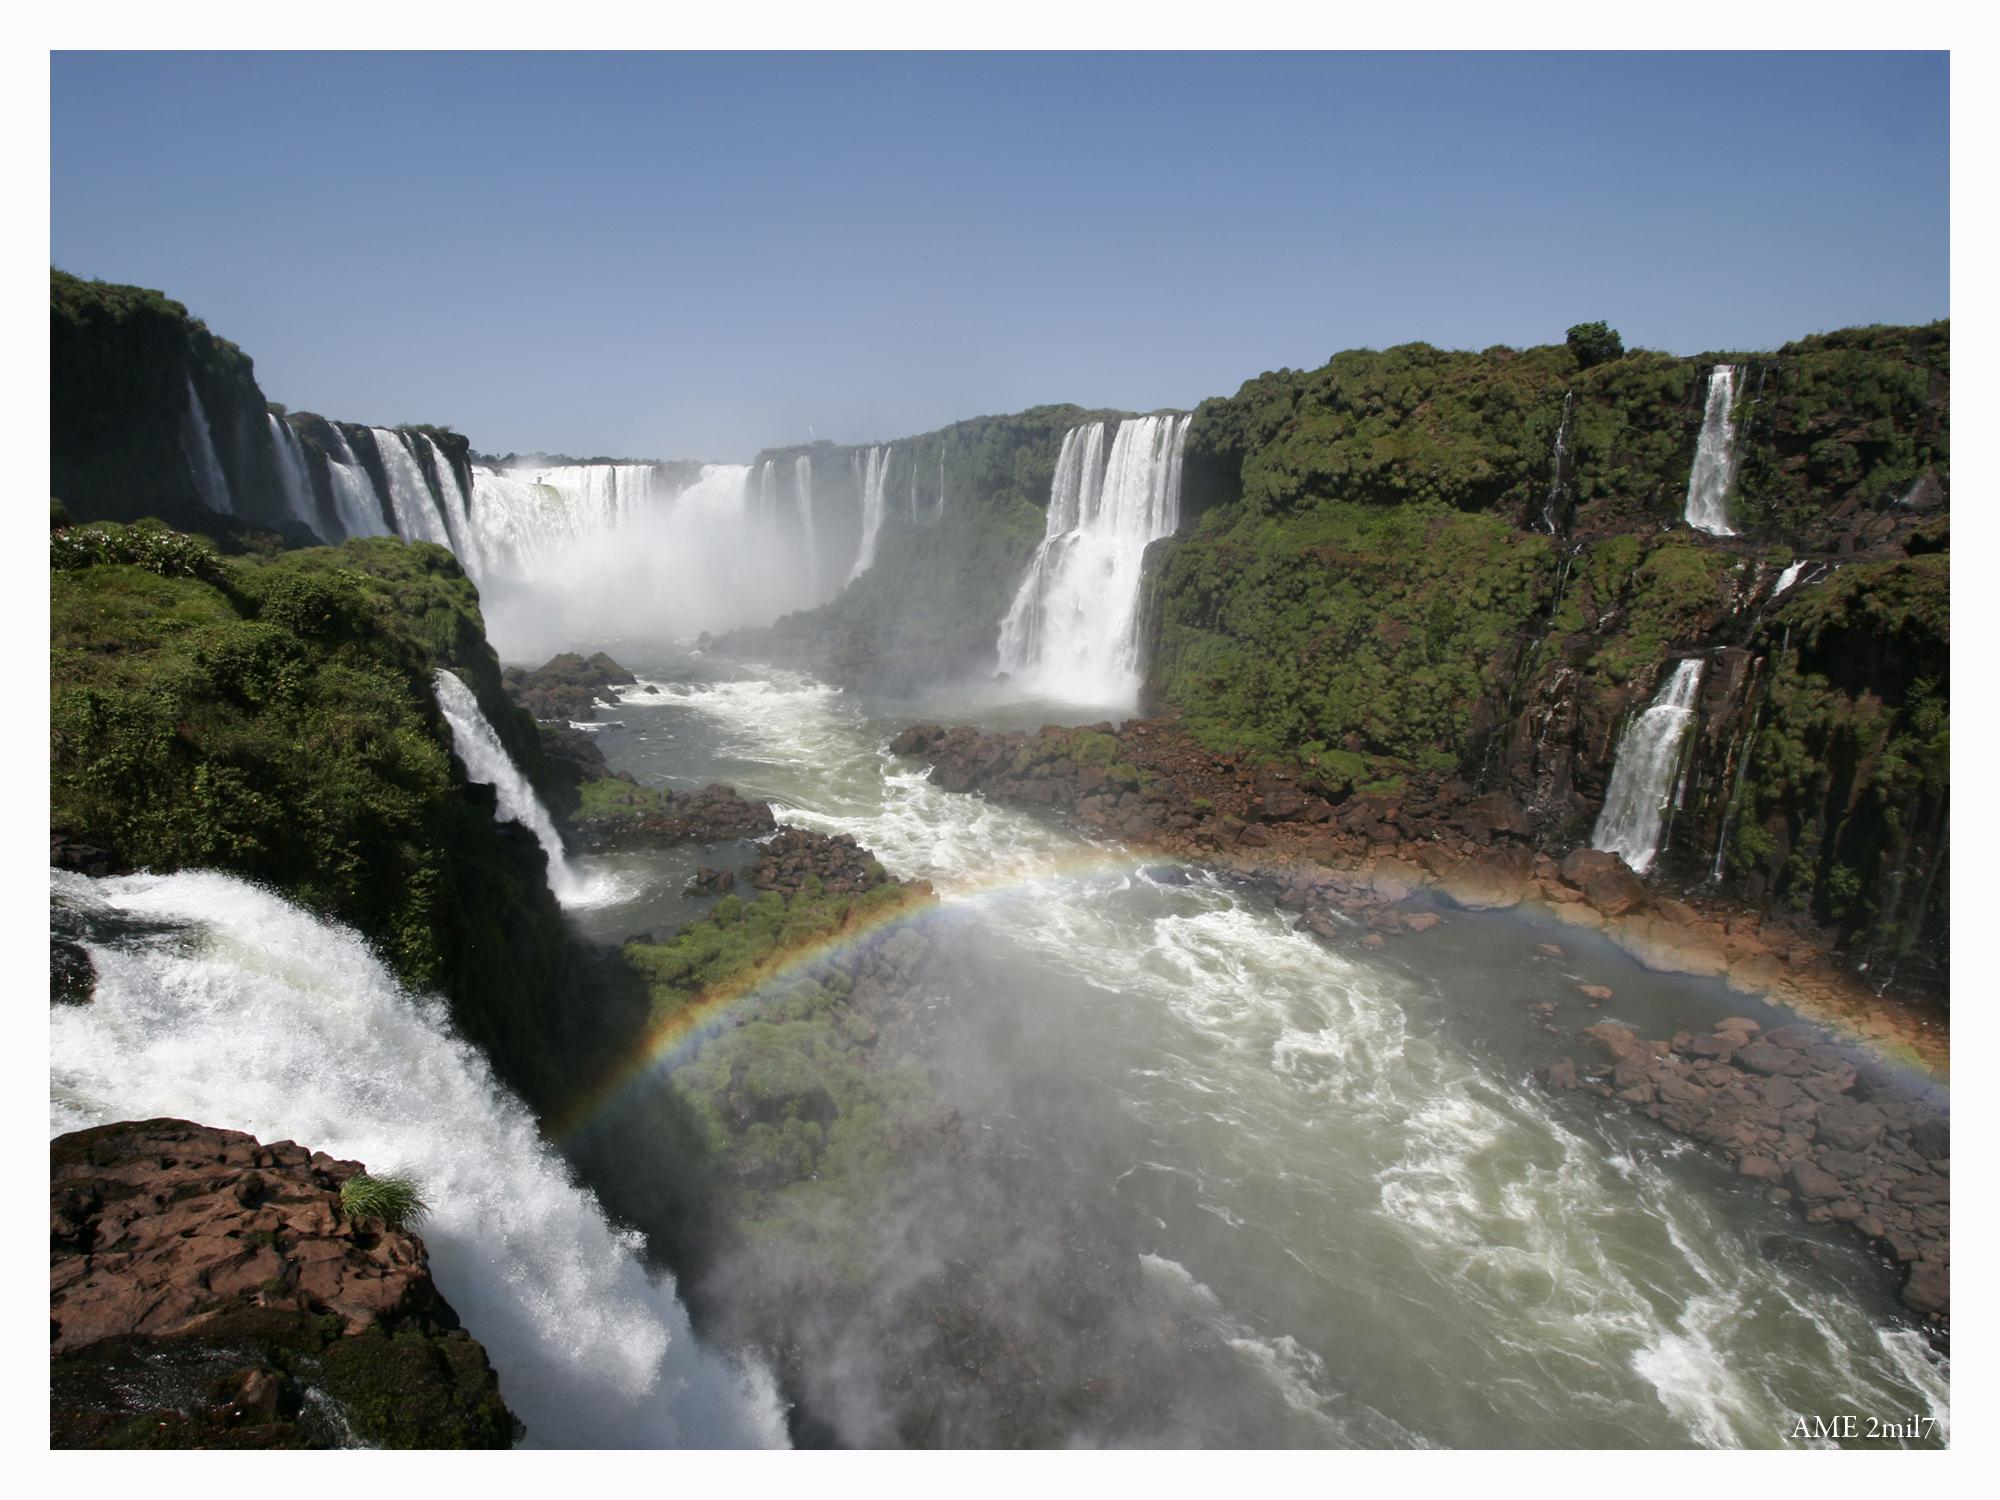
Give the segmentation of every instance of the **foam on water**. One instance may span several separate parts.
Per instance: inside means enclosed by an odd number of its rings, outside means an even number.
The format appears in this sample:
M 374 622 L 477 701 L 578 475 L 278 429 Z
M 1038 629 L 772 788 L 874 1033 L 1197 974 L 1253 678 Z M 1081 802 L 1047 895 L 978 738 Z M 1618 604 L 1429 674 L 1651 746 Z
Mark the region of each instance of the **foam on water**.
M 405 992 L 359 936 L 234 877 L 202 872 L 103 879 L 52 873 L 52 898 L 80 909 L 174 925 L 176 932 L 85 939 L 99 977 L 92 1004 L 50 1011 L 51 1135 L 124 1118 L 183 1117 L 364 1161 L 373 1171 L 406 1171 L 420 1178 L 433 1213 L 422 1229 L 439 1287 L 492 1358 L 505 1400 L 528 1425 L 530 1444 L 560 1446 L 781 1445 L 784 1423 L 768 1376 L 706 1351 L 694 1341 L 670 1280 L 647 1273 L 638 1236 L 616 1230 L 540 1138 L 529 1112 L 502 1088 L 479 1053 L 452 1032 L 441 1002 Z

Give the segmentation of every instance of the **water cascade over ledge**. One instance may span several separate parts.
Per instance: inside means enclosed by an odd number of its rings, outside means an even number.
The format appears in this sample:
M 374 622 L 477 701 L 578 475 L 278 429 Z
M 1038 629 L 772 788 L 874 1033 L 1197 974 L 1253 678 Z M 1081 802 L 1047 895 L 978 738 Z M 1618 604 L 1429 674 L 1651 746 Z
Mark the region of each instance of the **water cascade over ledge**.
M 1633 721 L 1621 737 L 1607 794 L 1592 836 L 1592 848 L 1620 855 L 1634 871 L 1644 874 L 1658 856 L 1666 812 L 1678 778 L 1681 746 L 1694 720 L 1694 705 L 1705 663 L 1692 657 L 1679 663 L 1661 688 L 1650 706 Z
M 1690 526 L 1714 535 L 1725 536 L 1736 534 L 1728 521 L 1727 500 L 1735 480 L 1733 409 L 1737 368 L 1718 364 L 1710 374 L 1704 414 L 1686 498 L 1685 519 Z
M 90 1006 L 52 1008 L 50 1024 L 51 1135 L 128 1118 L 180 1117 L 362 1160 L 375 1173 L 403 1171 L 420 1179 L 432 1211 L 422 1228 L 439 1288 L 492 1358 L 506 1402 L 527 1425 L 527 1445 L 557 1447 L 780 1446 L 784 1423 L 769 1378 L 699 1346 L 671 1282 L 645 1270 L 640 1236 L 616 1229 L 540 1137 L 530 1112 L 496 1081 L 482 1055 L 450 1029 L 442 1002 L 406 992 L 360 936 L 238 878 L 202 871 L 102 879 L 52 873 L 52 900 L 81 914 L 98 984 Z
M 1140 678 L 1137 608 L 1145 547 L 1177 528 L 1183 447 L 1191 416 L 1164 414 L 1121 421 L 1105 458 L 1103 423 L 1089 423 L 1066 433 L 1052 479 L 1044 537 L 999 631 L 999 668 L 1035 691 L 1071 702 L 1110 705 L 1135 702 Z
M 552 819 L 529 782 L 514 763 L 469 688 L 455 673 L 441 668 L 433 674 L 438 706 L 451 730 L 455 749 L 471 781 L 494 786 L 497 801 L 496 820 L 518 822 L 534 835 L 547 857 L 549 886 L 559 901 L 567 905 L 586 900 L 593 894 L 589 885 L 571 866 Z

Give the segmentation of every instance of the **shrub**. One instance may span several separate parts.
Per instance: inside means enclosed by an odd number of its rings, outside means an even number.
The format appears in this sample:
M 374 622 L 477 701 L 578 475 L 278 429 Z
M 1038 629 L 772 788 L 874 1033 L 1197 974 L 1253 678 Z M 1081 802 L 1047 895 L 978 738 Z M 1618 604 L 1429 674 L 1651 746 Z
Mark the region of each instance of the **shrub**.
M 380 1219 L 390 1230 L 412 1229 L 428 1217 L 430 1209 L 416 1180 L 407 1176 L 392 1174 L 372 1176 L 364 1172 L 346 1179 L 341 1185 L 340 1196 L 343 1212 L 355 1219 Z

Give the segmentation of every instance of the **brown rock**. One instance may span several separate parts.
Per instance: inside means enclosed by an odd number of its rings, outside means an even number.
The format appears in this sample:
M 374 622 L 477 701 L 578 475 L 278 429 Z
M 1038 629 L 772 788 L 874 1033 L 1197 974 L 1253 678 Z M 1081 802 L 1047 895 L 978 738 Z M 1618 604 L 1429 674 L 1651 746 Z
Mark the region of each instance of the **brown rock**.
M 1587 902 L 1604 916 L 1618 916 L 1644 908 L 1650 897 L 1642 880 L 1615 855 L 1596 850 L 1577 849 L 1563 859 L 1560 868 L 1563 879 L 1581 889 Z
M 1789 1175 L 1791 1186 L 1801 1198 L 1811 1201 L 1834 1201 L 1845 1196 L 1846 1190 L 1839 1180 L 1810 1161 L 1801 1160 L 1793 1163 Z

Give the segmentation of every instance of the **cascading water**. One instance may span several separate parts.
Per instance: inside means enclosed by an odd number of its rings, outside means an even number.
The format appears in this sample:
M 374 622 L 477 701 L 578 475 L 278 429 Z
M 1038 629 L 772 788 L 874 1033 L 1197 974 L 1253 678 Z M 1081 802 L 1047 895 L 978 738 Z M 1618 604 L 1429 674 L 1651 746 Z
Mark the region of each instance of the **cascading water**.
M 794 462 L 794 495 L 798 520 L 803 539 L 808 594 L 816 601 L 820 568 L 812 499 L 812 466 L 810 457 L 800 456 Z
M 865 464 L 857 457 L 861 470 L 859 487 L 862 505 L 862 529 L 856 556 L 847 581 L 851 582 L 872 567 L 877 540 L 884 517 L 884 485 L 893 448 L 871 447 L 866 454 Z
M 479 1053 L 452 1032 L 441 1002 L 407 993 L 359 935 L 235 877 L 202 871 L 105 879 L 52 872 L 52 899 L 79 916 L 98 979 L 91 1005 L 50 1010 L 51 1135 L 128 1118 L 182 1117 L 276 1141 L 285 1139 L 420 1179 L 432 1211 L 422 1230 L 438 1287 L 491 1357 L 506 1401 L 527 1426 L 527 1444 L 547 1447 L 782 1446 L 783 1419 L 768 1376 L 703 1349 L 694 1339 L 671 1280 L 647 1274 L 638 1235 L 615 1229 L 540 1137 L 529 1111 L 500 1085 Z
M 1727 501 L 1735 479 L 1733 408 L 1737 368 L 1719 364 L 1710 374 L 1703 420 L 1687 492 L 1685 518 L 1690 526 L 1714 535 L 1735 535 L 1728 521 Z
M 398 534 L 406 540 L 432 542 L 458 552 L 459 547 L 455 541 L 416 459 L 397 429 L 371 429 L 388 482 L 389 496 Z
M 1672 797 L 1680 762 L 1680 748 L 1694 720 L 1694 705 L 1705 663 L 1692 657 L 1679 663 L 1649 706 L 1626 730 L 1617 749 L 1610 785 L 1592 836 L 1592 848 L 1620 855 L 1635 872 L 1645 873 L 1657 858 L 1665 814 Z
M 572 905 L 599 894 L 572 869 L 550 815 L 484 715 L 472 690 L 453 672 L 441 668 L 433 673 L 437 703 L 452 733 L 454 748 L 471 781 L 492 785 L 496 794 L 496 820 L 518 822 L 533 834 L 546 855 L 548 884 L 559 901 Z
M 384 517 L 381 502 L 368 472 L 356 457 L 344 433 L 334 426 L 331 433 L 335 451 L 328 451 L 328 473 L 337 516 L 346 537 L 361 537 L 393 534 Z
M 1137 608 L 1145 547 L 1177 527 L 1183 445 L 1191 417 L 1167 414 L 1123 420 L 1104 459 L 1104 423 L 1087 424 L 1066 434 L 1053 475 L 1044 538 L 1001 626 L 998 644 L 999 667 L 1035 691 L 1073 702 L 1110 705 L 1135 701 L 1140 672 Z
M 1569 436 L 1573 407 L 1573 392 L 1566 391 L 1553 451 L 1551 477 L 1543 508 L 1543 523 L 1550 535 L 1558 534 L 1561 519 Z
M 1769 598 L 1774 600 L 1781 596 L 1796 583 L 1808 564 L 1805 560 L 1799 560 L 1787 565 L 1780 573 Z
M 181 439 L 183 451 L 202 502 L 211 510 L 224 515 L 234 514 L 227 478 L 215 449 L 212 430 L 192 378 L 187 379 L 188 410 L 184 415 Z
M 435 496 L 450 533 L 456 540 L 455 550 L 463 567 L 476 580 L 483 575 L 485 559 L 483 540 L 474 527 L 468 512 L 467 499 L 456 470 L 440 446 L 425 433 L 418 436 L 427 448 L 436 480 Z
M 289 424 L 274 413 L 267 413 L 272 448 L 288 514 L 303 525 L 317 532 L 321 527 L 303 454 L 296 435 Z
M 650 464 L 589 464 L 520 469 L 475 468 L 473 502 L 468 522 L 483 571 L 521 579 L 535 579 L 553 562 L 593 536 L 630 525 L 674 497 Z

